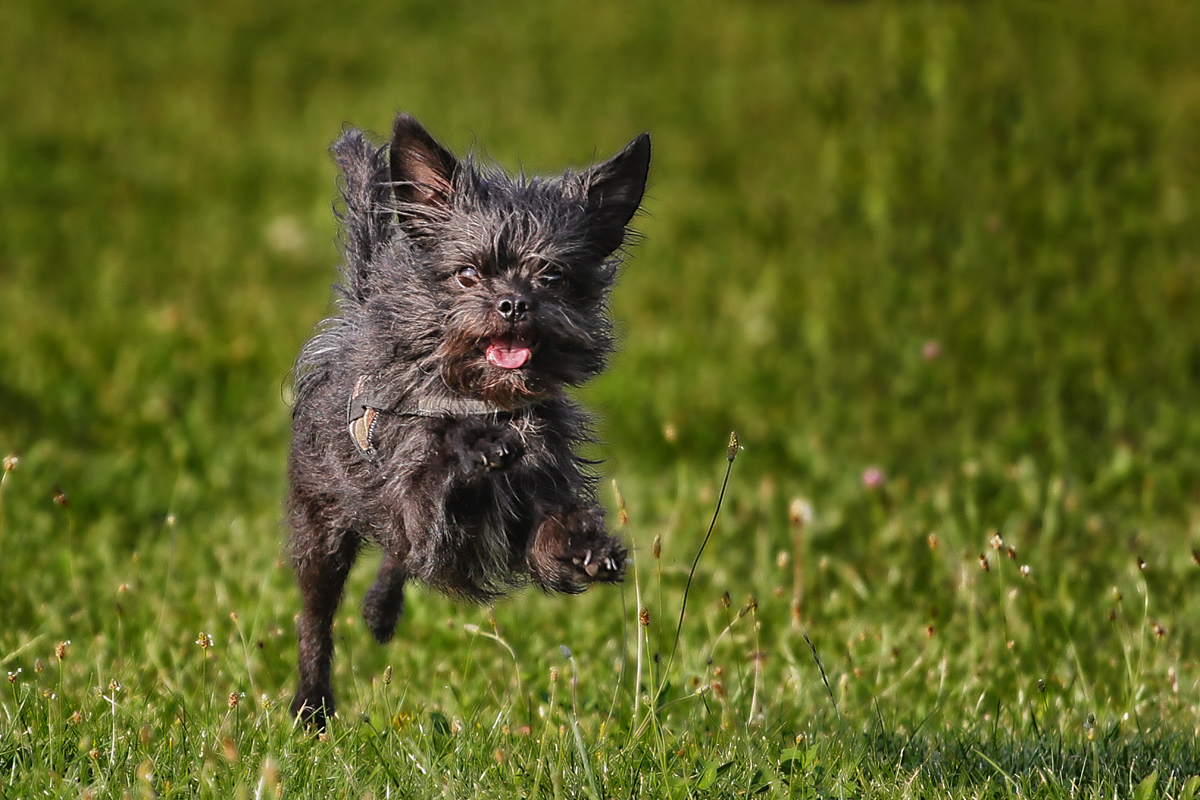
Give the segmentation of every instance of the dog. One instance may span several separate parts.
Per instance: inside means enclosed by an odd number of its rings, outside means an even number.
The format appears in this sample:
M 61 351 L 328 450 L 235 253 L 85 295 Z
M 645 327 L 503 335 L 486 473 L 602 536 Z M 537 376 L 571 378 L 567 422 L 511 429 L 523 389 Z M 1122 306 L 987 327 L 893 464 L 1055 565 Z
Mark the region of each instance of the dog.
M 336 708 L 331 684 L 332 624 L 350 568 L 364 545 L 382 549 L 381 566 L 363 604 L 363 618 L 379 643 L 390 641 L 403 608 L 405 583 L 411 579 L 463 600 L 488 602 L 531 581 L 547 593 L 581 593 L 589 584 L 621 582 L 628 552 L 619 539 L 608 534 L 589 463 L 576 450 L 591 438 L 589 418 L 566 393 L 601 372 L 615 346 L 607 300 L 634 234 L 629 226 L 643 199 L 651 155 L 650 136 L 642 133 L 608 161 L 550 178 L 515 176 L 470 155 L 458 159 L 410 115 L 399 114 L 389 144 L 379 147 L 362 130 L 346 129 L 331 149 L 340 171 L 341 260 L 336 315 L 324 321 L 302 348 L 293 371 L 294 407 L 286 508 L 292 561 L 304 603 L 298 626 L 300 679 L 291 711 L 302 722 L 322 729 Z

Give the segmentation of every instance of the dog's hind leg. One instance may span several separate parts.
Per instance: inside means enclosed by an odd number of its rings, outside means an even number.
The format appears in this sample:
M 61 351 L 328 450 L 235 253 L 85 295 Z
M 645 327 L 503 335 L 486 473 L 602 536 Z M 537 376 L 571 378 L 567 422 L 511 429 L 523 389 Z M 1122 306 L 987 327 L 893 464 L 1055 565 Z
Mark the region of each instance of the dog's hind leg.
M 296 557 L 295 567 L 303 601 L 303 611 L 298 624 L 300 681 L 298 690 L 291 707 L 292 714 L 323 730 L 327 719 L 335 710 L 330 674 L 333 652 L 332 622 L 342 596 L 345 582 L 357 553 L 358 539 L 353 533 L 344 531 L 329 550 L 315 548 Z
M 381 643 L 387 643 L 393 636 L 397 622 L 403 610 L 403 589 L 408 573 L 403 561 L 385 549 L 376 580 L 365 596 L 363 608 L 363 617 L 376 640 Z

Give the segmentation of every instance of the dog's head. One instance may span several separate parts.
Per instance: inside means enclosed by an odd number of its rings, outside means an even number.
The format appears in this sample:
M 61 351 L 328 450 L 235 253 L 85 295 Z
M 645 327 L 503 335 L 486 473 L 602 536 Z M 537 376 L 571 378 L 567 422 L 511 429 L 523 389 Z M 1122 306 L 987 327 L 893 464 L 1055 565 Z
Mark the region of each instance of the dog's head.
M 457 391 L 510 409 L 554 394 L 567 385 L 578 385 L 602 370 L 613 345 L 607 302 L 632 218 L 644 194 L 650 157 L 650 137 L 644 133 L 606 162 L 552 179 L 516 177 L 455 157 L 409 115 L 398 116 L 390 147 L 390 171 L 398 221 L 416 255 L 416 265 L 431 297 L 437 298 L 440 340 L 437 357 L 444 380 Z

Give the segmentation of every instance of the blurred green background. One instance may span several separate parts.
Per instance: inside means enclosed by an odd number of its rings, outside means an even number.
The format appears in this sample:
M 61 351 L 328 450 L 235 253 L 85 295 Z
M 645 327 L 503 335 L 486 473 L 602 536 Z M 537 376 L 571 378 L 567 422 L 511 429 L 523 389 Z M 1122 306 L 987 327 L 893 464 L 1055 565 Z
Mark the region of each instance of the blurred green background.
M 1178 516 L 1197 498 L 1200 356 L 1198 233 L 1200 166 L 1200 12 L 1192 2 L 1097 2 L 1074 8 L 1040 3 L 365 3 L 37 3 L 12 0 L 0 12 L 0 304 L 0 441 L 100 515 L 121 515 L 120 529 L 167 507 L 259 506 L 279 493 L 287 421 L 280 390 L 295 349 L 327 308 L 333 264 L 333 171 L 325 150 L 344 122 L 384 132 L 397 108 L 414 113 L 455 149 L 477 145 L 506 166 L 548 172 L 610 154 L 643 129 L 654 134 L 655 158 L 640 247 L 615 299 L 625 344 L 612 372 L 585 393 L 604 417 L 605 452 L 621 469 L 652 473 L 681 460 L 710 459 L 735 427 L 760 471 L 788 480 L 823 482 L 871 463 L 917 479 L 970 456 L 1010 460 L 1025 454 L 1089 483 L 1125 447 L 1140 475 L 1155 476 L 1154 500 Z M 929 340 L 941 355 L 923 358 Z
M 785 508 L 794 495 L 813 501 L 818 550 L 861 572 L 882 594 L 845 593 L 828 615 L 888 602 L 921 605 L 924 535 L 938 530 L 970 564 L 994 528 L 1042 551 L 1041 574 L 1106 592 L 1105 559 L 1157 558 L 1174 584 L 1158 593 L 1173 614 L 1196 608 L 1189 550 L 1200 534 L 1200 6 L 1194 2 L 665 2 L 161 2 L 4 0 L 0 23 L 0 450 L 20 456 L 0 508 L 0 639 L 11 651 L 47 625 L 68 633 L 81 618 L 106 631 L 95 597 L 109 597 L 131 553 L 171 543 L 161 596 L 197 600 L 230 583 L 253 595 L 263 566 L 281 557 L 279 511 L 288 434 L 286 374 L 301 343 L 328 308 L 336 259 L 330 143 L 345 123 L 384 132 L 399 108 L 414 114 L 455 150 L 477 147 L 508 167 L 550 172 L 610 155 L 644 129 L 655 139 L 643 234 L 614 299 L 623 349 L 608 373 L 581 393 L 602 419 L 604 473 L 621 479 L 634 520 L 687 534 L 669 556 L 687 563 L 698 544 L 730 429 L 745 445 L 714 584 L 750 585 L 788 539 Z M 286 574 L 273 579 L 279 619 L 288 620 L 295 601 Z M 869 465 L 887 476 L 882 500 L 860 485 Z M 813 592 L 853 586 L 855 571 L 819 584 Z M 50 501 L 59 486 L 70 502 L 70 525 Z M 1177 647 L 1195 657 L 1195 634 L 1183 632 Z M 888 524 L 903 510 L 904 537 Z M 671 515 L 688 496 L 684 525 Z M 184 619 L 213 613 L 200 602 Z

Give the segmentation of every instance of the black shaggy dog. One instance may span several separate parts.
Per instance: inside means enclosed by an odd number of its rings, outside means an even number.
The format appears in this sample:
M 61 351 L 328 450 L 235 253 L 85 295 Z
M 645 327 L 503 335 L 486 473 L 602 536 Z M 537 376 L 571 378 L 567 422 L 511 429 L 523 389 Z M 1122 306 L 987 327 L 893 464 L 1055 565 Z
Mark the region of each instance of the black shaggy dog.
M 334 709 L 330 672 L 333 649 L 331 626 L 351 564 L 364 544 L 375 543 L 384 551 L 378 577 L 365 598 L 363 615 L 376 640 L 389 641 L 402 610 L 404 583 L 411 578 L 460 598 L 485 602 L 530 580 L 547 592 L 577 593 L 593 582 L 618 582 L 624 575 L 626 548 L 608 533 L 587 465 L 574 448 L 588 439 L 588 417 L 564 393 L 602 371 L 614 342 L 606 305 L 647 180 L 651 139 L 644 133 L 607 162 L 550 179 L 518 177 L 449 153 L 412 117 L 400 114 L 389 146 L 377 147 L 360 130 L 347 130 L 332 147 L 341 177 L 343 248 L 337 316 L 326 321 L 303 347 L 296 364 L 288 510 L 292 555 L 305 607 L 299 623 L 299 686 L 291 712 L 320 728 Z

